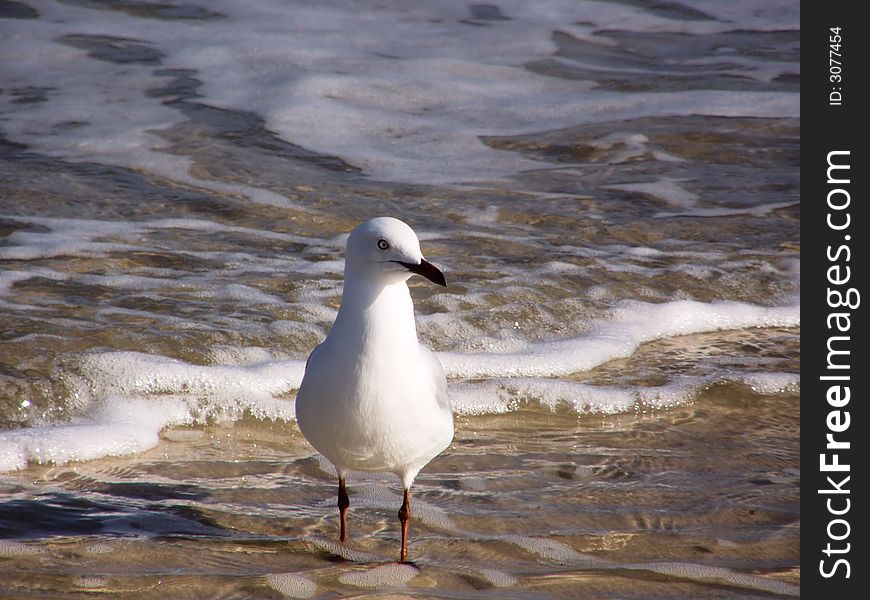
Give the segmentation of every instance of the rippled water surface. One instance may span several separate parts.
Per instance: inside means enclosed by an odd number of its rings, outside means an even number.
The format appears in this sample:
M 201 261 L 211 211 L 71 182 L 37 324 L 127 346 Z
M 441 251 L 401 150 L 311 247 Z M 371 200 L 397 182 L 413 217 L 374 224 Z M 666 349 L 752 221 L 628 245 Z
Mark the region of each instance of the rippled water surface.
M 113 2 L 20 0 L 0 4 L 0 597 L 240 598 L 405 596 L 443 598 L 770 598 L 799 594 L 799 58 L 798 3 L 760 1 L 499 3 Z M 294 425 L 294 398 L 308 353 L 328 333 L 340 301 L 345 235 L 359 221 L 377 215 L 401 217 L 418 231 L 425 255 L 447 273 L 447 289 L 411 279 L 421 339 L 437 351 L 448 375 L 457 431 L 453 445 L 422 471 L 412 487 L 411 565 L 398 564 L 400 484 L 389 475 L 359 474 L 349 479 L 351 544 L 338 546 L 334 474 Z

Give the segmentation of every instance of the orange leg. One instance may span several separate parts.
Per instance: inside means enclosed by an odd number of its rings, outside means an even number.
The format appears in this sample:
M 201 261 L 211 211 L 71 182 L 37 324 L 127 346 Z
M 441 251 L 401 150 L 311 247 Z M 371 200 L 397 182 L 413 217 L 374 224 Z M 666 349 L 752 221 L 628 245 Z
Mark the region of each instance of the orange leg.
M 403 503 L 398 513 L 398 517 L 401 524 L 402 534 L 401 545 L 400 562 L 407 562 L 408 530 L 411 513 L 410 504 L 410 497 L 409 489 L 404 489 L 404 496 Z
M 344 544 L 347 540 L 347 529 L 346 516 L 349 505 L 349 499 L 346 490 L 345 480 L 342 476 L 339 480 L 338 499 L 338 503 L 337 503 L 340 513 L 340 542 Z

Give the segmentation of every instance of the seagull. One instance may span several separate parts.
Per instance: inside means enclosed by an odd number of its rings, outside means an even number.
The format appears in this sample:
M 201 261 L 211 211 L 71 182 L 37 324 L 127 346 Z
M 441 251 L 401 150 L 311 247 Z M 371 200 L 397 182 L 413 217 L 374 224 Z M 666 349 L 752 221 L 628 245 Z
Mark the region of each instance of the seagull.
M 400 562 L 407 562 L 410 509 L 410 486 L 420 470 L 450 444 L 454 435 L 453 418 L 444 371 L 434 352 L 418 341 L 412 301 L 406 281 L 416 273 L 439 285 L 447 286 L 443 273 L 423 257 L 417 235 L 406 223 L 391 217 L 377 217 L 359 224 L 347 238 L 343 293 L 337 317 L 325 340 L 310 353 L 296 400 L 296 416 L 299 427 L 310 444 L 334 465 L 338 474 L 338 504 L 340 520 L 340 543 L 347 543 L 347 510 L 350 502 L 346 491 L 346 476 L 353 471 L 392 472 L 400 478 L 403 486 L 403 502 L 398 514 L 401 527 Z

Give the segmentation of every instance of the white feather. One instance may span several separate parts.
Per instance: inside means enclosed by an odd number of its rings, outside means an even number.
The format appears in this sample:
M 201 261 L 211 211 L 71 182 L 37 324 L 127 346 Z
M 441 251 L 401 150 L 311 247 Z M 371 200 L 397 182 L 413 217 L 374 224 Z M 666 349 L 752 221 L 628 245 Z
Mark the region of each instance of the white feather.
M 383 471 L 398 474 L 407 490 L 420 469 L 446 448 L 453 438 L 453 421 L 444 373 L 436 355 L 418 342 L 411 297 L 405 281 L 413 274 L 398 262 L 418 265 L 423 259 L 416 234 L 405 224 L 395 219 L 382 217 L 365 222 L 356 228 L 348 238 L 344 287 L 340 309 L 333 327 L 324 341 L 310 355 L 296 401 L 297 420 L 301 430 L 310 443 L 334 465 L 342 478 L 348 471 Z

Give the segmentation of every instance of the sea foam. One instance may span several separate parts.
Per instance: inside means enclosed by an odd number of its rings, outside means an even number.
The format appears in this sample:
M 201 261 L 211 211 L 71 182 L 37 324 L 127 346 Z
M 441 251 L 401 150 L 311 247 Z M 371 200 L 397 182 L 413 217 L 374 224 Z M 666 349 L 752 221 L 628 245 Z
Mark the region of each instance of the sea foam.
M 317 589 L 316 583 L 309 579 L 301 575 L 294 573 L 275 573 L 266 576 L 267 585 L 278 592 L 287 597 L 294 598 L 310 598 L 316 593 Z
M 509 353 L 463 354 L 449 352 L 441 353 L 440 358 L 449 376 L 466 378 L 511 376 L 540 377 L 562 376 L 591 369 L 610 360 L 627 357 L 642 343 L 673 336 L 723 330 L 756 327 L 794 327 L 800 324 L 800 305 L 767 307 L 737 302 L 721 302 L 705 303 L 686 300 L 662 303 L 626 302 L 614 310 L 614 318 L 593 328 L 584 336 L 570 339 L 530 344 L 522 351 Z
M 787 3 L 726 7 L 703 2 L 702 10 L 721 19 L 670 19 L 625 3 L 577 2 L 567 0 L 539 3 L 506 0 L 497 7 L 506 18 L 481 23 L 467 6 L 448 3 L 372 5 L 365 10 L 350 2 L 308 5 L 265 0 L 254 6 L 215 0 L 208 5 L 221 19 L 164 19 L 157 28 L 152 20 L 125 13 L 63 3 L 41 3 L 39 19 L 18 20 L 1 32 L 5 43 L 4 80 L 8 88 L 53 90 L 42 102 L 17 103 L 0 95 L 3 134 L 44 154 L 133 168 L 223 195 L 245 197 L 256 203 L 305 211 L 314 210 L 262 186 L 194 176 L 192 160 L 167 151 L 168 143 L 159 135 L 188 121 L 181 106 L 153 92 L 170 87 L 174 73 L 184 72 L 197 82 L 197 98 L 185 102 L 255 115 L 284 141 L 325 156 L 335 156 L 375 178 L 404 182 L 431 183 L 487 181 L 552 164 L 487 147 L 482 136 L 521 135 L 590 123 L 657 116 L 798 117 L 799 95 L 791 92 L 693 89 L 635 94 L 606 90 L 593 79 L 610 77 L 617 67 L 605 60 L 560 53 L 553 32 L 596 48 L 616 45 L 607 32 L 652 32 L 702 36 L 736 30 L 761 31 L 799 29 L 799 11 Z M 668 56 L 674 72 L 688 77 L 727 73 L 766 82 L 798 71 L 798 65 L 743 53 L 718 56 L 709 65 L 690 57 Z M 532 72 L 528 64 L 550 59 L 587 73 L 588 79 L 552 77 Z M 125 44 L 143 54 L 106 74 L 113 54 L 98 47 Z M 646 63 L 630 61 L 621 68 L 652 75 L 657 71 Z M 641 137 L 625 138 L 627 152 L 636 152 Z
M 236 359 L 241 364 L 195 365 L 166 357 L 133 352 L 109 352 L 89 354 L 82 358 L 79 378 L 69 378 L 82 400 L 84 415 L 70 423 L 25 428 L 0 433 L 0 472 L 24 468 L 29 462 L 62 464 L 71 461 L 141 452 L 157 444 L 159 432 L 166 427 L 237 419 L 243 416 L 290 421 L 295 418 L 294 402 L 290 398 L 301 382 L 305 365 L 303 360 L 261 360 L 269 355 L 263 349 L 228 353 L 224 347 L 218 354 L 222 360 Z M 438 353 L 449 378 L 454 410 L 460 414 L 492 414 L 514 410 L 521 400 L 534 400 L 551 407 L 567 406 L 579 413 L 611 413 L 632 410 L 638 403 L 654 407 L 667 407 L 691 401 L 699 390 L 724 378 L 688 378 L 657 387 L 594 386 L 554 378 L 589 370 L 612 359 L 630 356 L 640 344 L 667 337 L 722 330 L 758 327 L 792 327 L 800 325 L 800 306 L 764 307 L 745 303 L 678 301 L 662 303 L 626 302 L 615 309 L 610 320 L 597 323 L 586 335 L 569 339 L 526 344 L 523 349 L 505 353 Z M 799 380 L 795 374 L 739 373 L 724 377 L 748 385 L 759 394 L 795 390 Z

